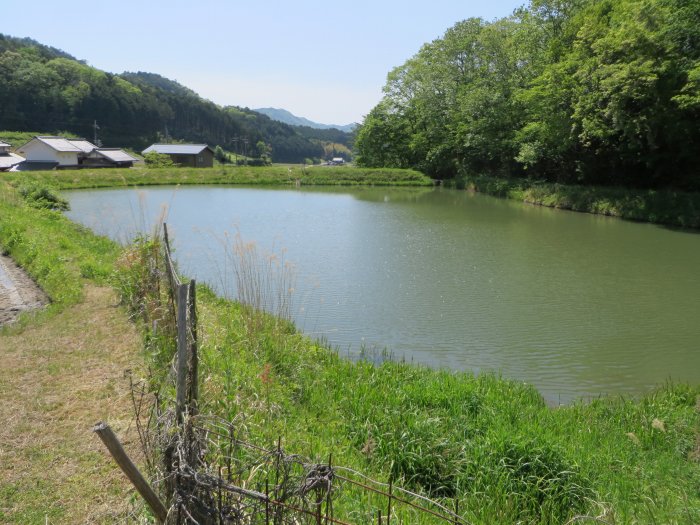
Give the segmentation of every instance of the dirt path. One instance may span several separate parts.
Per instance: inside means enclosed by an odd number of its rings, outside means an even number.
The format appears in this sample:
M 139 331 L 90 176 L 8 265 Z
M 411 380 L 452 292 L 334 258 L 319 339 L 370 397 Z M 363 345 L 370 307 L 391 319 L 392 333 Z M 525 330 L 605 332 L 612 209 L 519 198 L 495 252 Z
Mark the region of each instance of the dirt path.
M 107 421 L 130 453 L 135 455 L 136 437 L 131 425 L 133 418 L 125 370 L 137 366 L 141 345 L 140 338 L 122 310 L 115 306 L 116 300 L 110 289 L 86 285 L 84 301 L 36 325 L 31 324 L 20 331 L 0 334 L 0 519 L 0 523 L 105 523 L 124 522 L 128 496 L 133 493 L 131 487 L 106 453 L 98 438 L 90 430 L 99 419 Z M 16 301 L 16 295 L 11 290 L 3 300 Z
M 0 254 L 0 326 L 12 323 L 19 315 L 23 311 L 39 308 L 48 304 L 48 297 L 26 274 L 22 269 L 17 266 L 11 258 Z

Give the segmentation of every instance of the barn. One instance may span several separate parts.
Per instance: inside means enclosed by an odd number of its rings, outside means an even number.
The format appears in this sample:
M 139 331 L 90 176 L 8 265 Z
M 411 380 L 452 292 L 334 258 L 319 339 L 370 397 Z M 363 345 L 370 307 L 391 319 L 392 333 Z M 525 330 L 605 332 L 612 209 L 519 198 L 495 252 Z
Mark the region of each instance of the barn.
M 154 144 L 142 151 L 143 155 L 153 152 L 168 155 L 176 165 L 186 167 L 213 167 L 214 155 L 214 150 L 205 144 Z

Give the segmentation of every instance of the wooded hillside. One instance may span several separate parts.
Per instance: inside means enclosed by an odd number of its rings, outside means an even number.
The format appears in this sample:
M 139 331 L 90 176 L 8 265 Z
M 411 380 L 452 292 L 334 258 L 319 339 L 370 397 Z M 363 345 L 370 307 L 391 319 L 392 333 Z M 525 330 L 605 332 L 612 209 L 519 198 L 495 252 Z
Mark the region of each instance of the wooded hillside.
M 262 141 L 271 147 L 272 160 L 278 162 L 301 162 L 308 158 L 323 158 L 325 137 L 306 131 L 302 134 L 297 129 L 245 108 L 219 106 L 198 96 L 195 92 L 158 74 L 141 72 L 116 75 L 91 67 L 60 50 L 46 46 L 27 38 L 20 39 L 0 34 L 0 129 L 17 131 L 68 132 L 91 139 L 93 135 L 93 125 L 96 120 L 99 126 L 98 137 L 105 146 L 129 147 L 138 151 L 151 143 L 169 138 L 191 142 L 220 145 L 225 149 L 234 150 L 233 138 L 248 139 L 248 154 L 256 155 L 255 146 Z
M 617 185 L 632 187 L 700 189 L 700 30 L 700 3 L 695 0 L 533 0 L 528 7 L 515 12 L 512 16 L 491 22 L 473 18 L 456 23 L 441 38 L 424 45 L 417 54 L 389 73 L 382 100 L 367 116 L 357 136 L 356 146 L 364 166 L 415 167 L 436 178 L 458 178 L 465 175 L 521 176 L 564 183 Z

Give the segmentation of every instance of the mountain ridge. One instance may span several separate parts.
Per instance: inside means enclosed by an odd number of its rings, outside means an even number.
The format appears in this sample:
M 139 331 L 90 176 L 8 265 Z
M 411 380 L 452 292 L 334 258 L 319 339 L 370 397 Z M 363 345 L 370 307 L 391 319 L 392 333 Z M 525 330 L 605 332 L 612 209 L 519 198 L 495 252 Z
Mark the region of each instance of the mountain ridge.
M 265 107 L 267 108 L 258 108 L 251 110 L 263 114 L 276 121 L 295 126 L 303 126 L 318 129 L 337 129 L 344 132 L 351 133 L 356 128 L 358 124 L 354 123 L 343 125 L 318 123 L 304 117 L 300 117 L 283 108 Z

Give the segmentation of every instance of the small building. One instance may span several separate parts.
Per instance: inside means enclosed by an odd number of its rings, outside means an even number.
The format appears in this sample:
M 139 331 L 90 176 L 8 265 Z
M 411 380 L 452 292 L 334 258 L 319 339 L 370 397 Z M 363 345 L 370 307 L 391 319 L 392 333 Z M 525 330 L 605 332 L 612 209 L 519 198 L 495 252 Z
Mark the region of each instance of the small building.
M 0 140 L 0 171 L 9 171 L 15 166 L 21 163 L 26 159 L 16 154 L 9 151 L 11 145 Z
M 142 155 L 152 152 L 168 155 L 174 163 L 180 166 L 201 168 L 206 167 L 213 167 L 214 157 L 214 150 L 205 144 L 154 144 L 143 150 Z
M 334 165 L 344 165 L 345 163 L 345 159 L 342 157 L 333 157 L 330 163 Z
M 85 151 L 95 149 L 95 146 L 82 139 L 76 140 L 70 140 L 63 137 L 53 136 L 36 136 L 17 150 L 27 159 L 22 169 L 31 169 L 32 163 L 40 163 L 44 169 L 49 163 L 58 168 L 78 167 L 80 163 L 80 157 L 85 156 Z
M 88 154 L 84 159 L 82 165 L 86 167 L 132 167 L 135 162 L 138 162 L 138 159 L 118 148 L 96 148 Z

